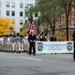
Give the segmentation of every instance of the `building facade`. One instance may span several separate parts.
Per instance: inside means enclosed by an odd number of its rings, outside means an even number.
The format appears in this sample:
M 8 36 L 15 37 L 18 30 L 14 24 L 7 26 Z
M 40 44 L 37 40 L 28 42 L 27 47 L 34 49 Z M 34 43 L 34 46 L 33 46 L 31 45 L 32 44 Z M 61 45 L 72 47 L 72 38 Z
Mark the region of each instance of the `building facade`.
M 12 19 L 13 22 L 15 22 L 15 31 L 18 32 L 20 31 L 20 29 L 25 22 L 25 20 L 29 20 L 28 19 L 25 15 L 25 9 L 28 9 L 28 7 L 35 4 L 35 0 L 0 0 L 0 17 L 3 18 L 7 18 Z

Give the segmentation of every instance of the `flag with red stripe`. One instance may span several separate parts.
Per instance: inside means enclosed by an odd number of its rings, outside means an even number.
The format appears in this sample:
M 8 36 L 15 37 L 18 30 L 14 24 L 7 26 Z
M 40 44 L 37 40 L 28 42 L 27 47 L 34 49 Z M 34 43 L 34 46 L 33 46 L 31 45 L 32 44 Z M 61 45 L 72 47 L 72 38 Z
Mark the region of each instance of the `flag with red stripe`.
M 35 26 L 33 20 L 32 14 L 30 14 L 30 18 L 29 21 L 30 19 L 30 24 L 28 32 L 29 35 L 31 32 L 31 30 L 35 30 Z
M 34 30 L 34 32 L 36 28 L 35 27 L 34 23 L 30 23 L 29 33 L 31 33 L 32 30 Z

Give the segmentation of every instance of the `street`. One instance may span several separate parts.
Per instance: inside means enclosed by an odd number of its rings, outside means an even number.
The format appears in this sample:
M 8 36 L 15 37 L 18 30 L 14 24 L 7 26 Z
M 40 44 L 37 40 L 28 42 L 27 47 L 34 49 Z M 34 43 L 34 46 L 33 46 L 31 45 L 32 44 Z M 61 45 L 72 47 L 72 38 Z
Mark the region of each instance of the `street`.
M 36 54 L 36 56 L 31 55 L 30 57 L 27 53 L 19 53 L 21 54 L 17 53 L 8 53 L 0 52 L 0 75 L 75 75 L 75 61 L 73 59 L 73 54 L 55 54 L 57 55 L 53 54 Z

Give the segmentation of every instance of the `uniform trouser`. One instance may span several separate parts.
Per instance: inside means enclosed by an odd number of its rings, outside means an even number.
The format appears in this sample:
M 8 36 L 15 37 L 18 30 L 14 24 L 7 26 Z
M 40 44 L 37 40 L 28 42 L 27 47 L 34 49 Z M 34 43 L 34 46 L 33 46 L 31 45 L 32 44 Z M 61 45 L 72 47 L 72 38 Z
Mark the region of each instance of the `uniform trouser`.
M 35 42 L 30 42 L 29 54 L 31 54 L 33 48 L 33 53 L 35 56 Z
M 3 51 L 3 42 L 1 45 L 1 51 Z
M 27 40 L 25 44 L 24 42 L 23 49 L 24 51 L 29 52 L 29 42 Z
M 29 52 L 29 42 L 27 41 L 26 47 L 26 51 Z
M 3 50 L 3 51 L 7 51 L 7 44 L 5 43 L 4 42 L 2 46 Z
M 26 51 L 26 43 L 23 43 L 23 51 Z
M 2 43 L 1 45 L 0 43 L 0 50 L 2 51 L 6 51 L 7 47 L 7 44 L 6 43 Z
M 14 43 L 10 43 L 9 47 L 10 45 L 10 52 L 14 52 Z
M 18 52 L 19 50 L 19 45 L 20 43 L 19 42 L 15 42 L 15 51 Z
M 23 52 L 23 43 L 20 43 L 19 47 L 19 51 L 22 52 Z
M 15 42 L 15 51 L 18 52 L 22 52 L 23 50 L 23 43 L 17 42 Z
M 10 43 L 7 43 L 7 51 L 10 51 L 10 47 L 11 47 Z

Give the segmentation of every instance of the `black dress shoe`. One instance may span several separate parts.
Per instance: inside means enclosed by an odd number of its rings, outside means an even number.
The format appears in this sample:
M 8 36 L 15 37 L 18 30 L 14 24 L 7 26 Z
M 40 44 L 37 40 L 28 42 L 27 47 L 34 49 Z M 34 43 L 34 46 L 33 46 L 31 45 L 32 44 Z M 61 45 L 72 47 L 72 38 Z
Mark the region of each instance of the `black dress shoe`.
M 36 55 L 34 54 L 33 54 L 34 56 Z

